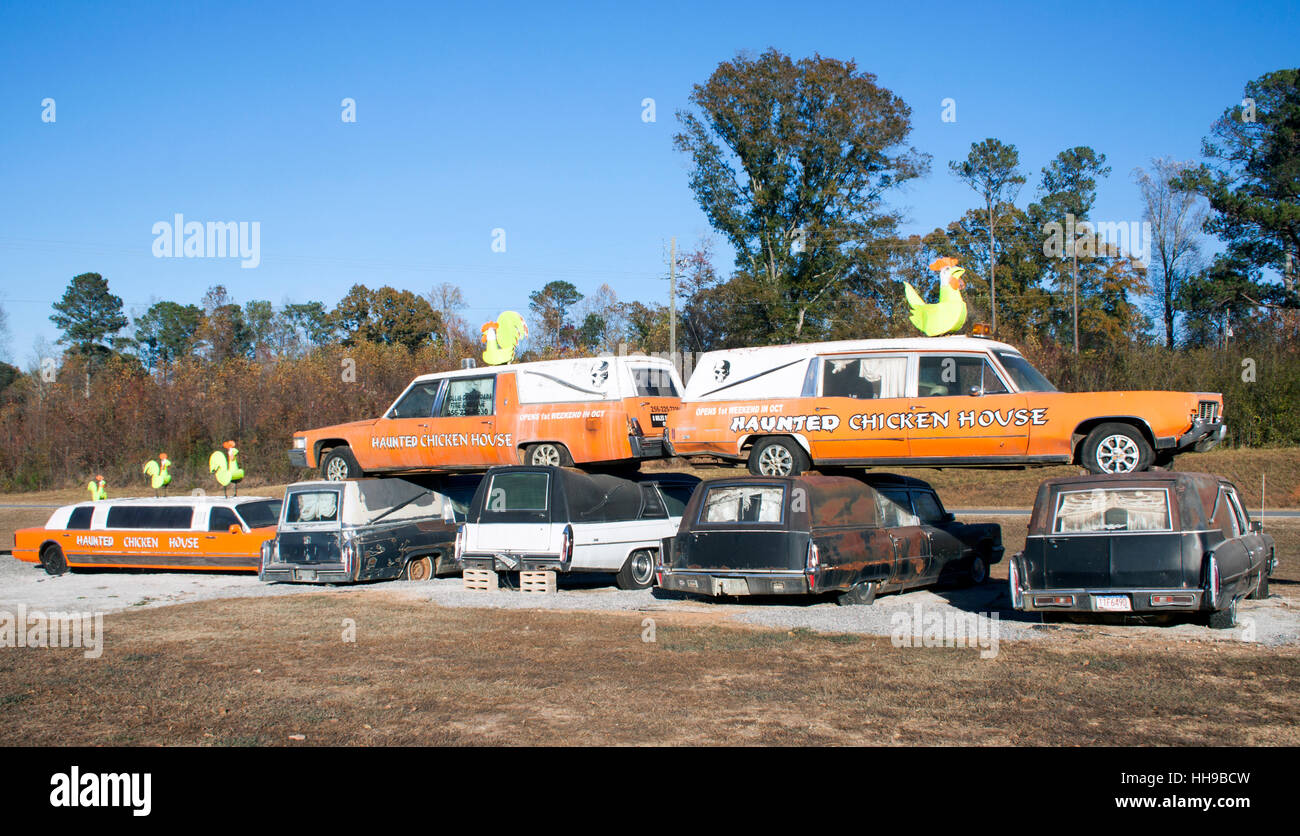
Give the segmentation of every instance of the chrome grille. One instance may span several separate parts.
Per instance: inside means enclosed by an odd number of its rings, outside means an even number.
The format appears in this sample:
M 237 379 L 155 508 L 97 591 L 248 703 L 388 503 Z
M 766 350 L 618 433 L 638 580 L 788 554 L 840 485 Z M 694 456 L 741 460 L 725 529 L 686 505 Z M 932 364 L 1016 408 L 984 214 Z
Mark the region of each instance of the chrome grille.
M 1202 421 L 1211 423 L 1217 420 L 1219 403 L 1212 401 L 1200 401 L 1198 411 L 1198 419 Z

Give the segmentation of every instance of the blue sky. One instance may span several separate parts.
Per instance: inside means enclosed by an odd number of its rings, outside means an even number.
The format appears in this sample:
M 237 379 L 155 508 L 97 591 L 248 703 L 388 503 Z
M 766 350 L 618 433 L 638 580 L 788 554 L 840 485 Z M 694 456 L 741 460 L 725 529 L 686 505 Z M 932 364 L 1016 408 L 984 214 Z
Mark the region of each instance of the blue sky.
M 941 3 L 490 4 L 24 3 L 0 0 L 0 304 L 8 314 L 8 359 L 27 367 L 36 341 L 57 339 L 49 309 L 75 273 L 99 271 L 136 315 L 158 298 L 198 303 L 209 286 L 224 283 L 236 300 L 335 302 L 356 282 L 425 291 L 446 280 L 463 286 L 474 325 L 507 308 L 526 309 L 528 293 L 553 279 L 569 280 L 585 293 L 608 281 L 623 299 L 666 301 L 665 262 L 669 236 L 688 246 L 710 230 L 687 185 L 688 160 L 672 148 L 676 112 L 719 63 L 744 50 L 851 58 L 913 107 L 913 145 L 934 156 L 932 174 L 893 196 L 907 213 L 907 232 L 924 232 L 960 216 L 977 198 L 947 172 L 947 163 L 988 135 L 1016 144 L 1033 178 L 1020 199 L 1030 198 L 1039 168 L 1063 148 L 1086 143 L 1107 154 L 1114 173 L 1100 187 L 1095 219 L 1141 220 L 1131 169 L 1160 155 L 1194 159 L 1208 126 L 1255 76 L 1296 63 L 1299 3 Z M 155 259 L 153 225 L 179 214 L 197 221 L 259 221 L 262 265 L 244 270 L 235 259 Z M 956 99 L 957 122 L 941 121 L 941 100 Z M 343 97 L 356 100 L 356 123 L 340 120 Z M 643 123 L 641 101 L 655 98 L 657 122 Z M 41 121 L 43 98 L 56 101 L 56 122 Z M 492 252 L 493 229 L 506 231 L 506 252 Z

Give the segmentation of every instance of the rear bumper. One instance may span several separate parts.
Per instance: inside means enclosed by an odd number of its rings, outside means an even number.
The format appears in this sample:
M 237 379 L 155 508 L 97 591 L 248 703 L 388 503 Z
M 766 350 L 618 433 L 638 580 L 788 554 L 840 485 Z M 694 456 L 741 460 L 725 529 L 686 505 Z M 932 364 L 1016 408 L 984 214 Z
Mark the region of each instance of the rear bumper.
M 356 581 L 341 563 L 309 564 L 298 564 L 278 563 L 264 566 L 259 570 L 259 580 L 270 583 L 350 583 Z
M 1127 613 L 1194 612 L 1209 608 L 1205 591 L 1201 589 L 1169 588 L 1129 588 L 1125 589 L 1034 589 L 1022 590 L 1020 606 L 1014 608 L 1029 612 L 1075 612 L 1117 614 Z M 1125 597 L 1129 603 L 1129 610 L 1102 609 L 1098 599 L 1103 596 L 1110 598 Z M 1169 603 L 1153 603 L 1154 596 L 1176 596 L 1176 601 Z M 1043 600 L 1049 598 L 1068 599 L 1068 603 L 1050 603 Z
M 292 449 L 288 451 L 288 456 L 291 466 L 298 468 L 308 468 L 306 449 Z
M 810 593 L 806 575 L 798 571 L 744 572 L 714 572 L 695 570 L 679 570 L 661 569 L 659 573 L 659 586 L 665 589 L 714 597 L 725 596 L 770 595 L 805 595 Z
M 662 436 L 654 437 L 629 434 L 629 444 L 633 458 L 641 459 L 646 458 L 662 458 L 665 453 L 665 442 Z
M 507 571 L 553 571 L 564 573 L 569 571 L 570 565 L 564 562 L 559 554 L 505 554 L 467 553 L 462 555 L 460 562 L 463 569 L 477 569 L 502 572 Z

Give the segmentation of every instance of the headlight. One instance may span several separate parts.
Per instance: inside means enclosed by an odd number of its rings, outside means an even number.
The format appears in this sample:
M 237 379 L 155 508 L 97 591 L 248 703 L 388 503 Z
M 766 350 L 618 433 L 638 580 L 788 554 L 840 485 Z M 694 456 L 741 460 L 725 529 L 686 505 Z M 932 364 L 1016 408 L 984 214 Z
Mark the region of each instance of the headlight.
M 307 441 L 305 437 L 293 437 L 293 449 L 305 449 Z

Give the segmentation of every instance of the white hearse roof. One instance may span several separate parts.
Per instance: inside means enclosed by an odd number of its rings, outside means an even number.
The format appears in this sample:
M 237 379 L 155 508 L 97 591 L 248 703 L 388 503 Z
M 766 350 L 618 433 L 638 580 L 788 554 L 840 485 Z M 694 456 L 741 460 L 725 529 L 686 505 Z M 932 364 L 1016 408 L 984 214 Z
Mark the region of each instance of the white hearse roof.
M 389 413 L 413 386 L 432 381 L 499 374 L 505 372 L 516 372 L 519 403 L 554 403 L 618 399 L 638 396 L 637 385 L 631 373 L 632 367 L 653 368 L 667 375 L 678 393 L 685 389 L 674 365 L 667 359 L 645 355 L 609 355 L 486 366 L 426 374 L 412 380 L 384 414 Z
M 565 373 L 575 368 L 575 364 L 582 364 L 586 367 L 597 361 L 628 362 L 674 368 L 672 363 L 666 359 L 647 355 L 630 354 L 628 355 L 609 355 L 593 357 L 574 358 L 495 365 L 484 365 L 466 369 L 459 369 L 425 374 L 416 377 L 412 383 L 451 377 L 479 376 L 488 373 L 498 373 L 504 371 L 528 371 L 546 373 Z
M 340 491 L 344 496 L 341 520 L 343 524 L 353 526 L 365 525 L 382 515 L 384 522 L 443 516 L 446 506 L 454 507 L 453 501 L 443 494 L 397 477 L 382 478 L 365 478 L 357 480 L 315 480 L 299 482 L 289 485 L 286 490 L 286 502 L 281 515 L 281 525 L 293 525 L 284 521 L 290 509 L 287 501 L 291 494 L 329 490 Z M 386 514 L 392 508 L 398 509 Z
M 683 397 L 687 401 L 714 395 L 727 398 L 783 397 L 780 392 L 800 392 L 807 369 L 804 361 L 819 355 L 871 352 L 931 352 L 958 351 L 975 352 L 1004 351 L 1021 354 L 1015 346 L 984 338 L 955 335 L 954 336 L 848 340 L 716 350 L 703 354 L 697 362 Z M 750 379 L 762 377 L 761 393 L 732 388 Z

